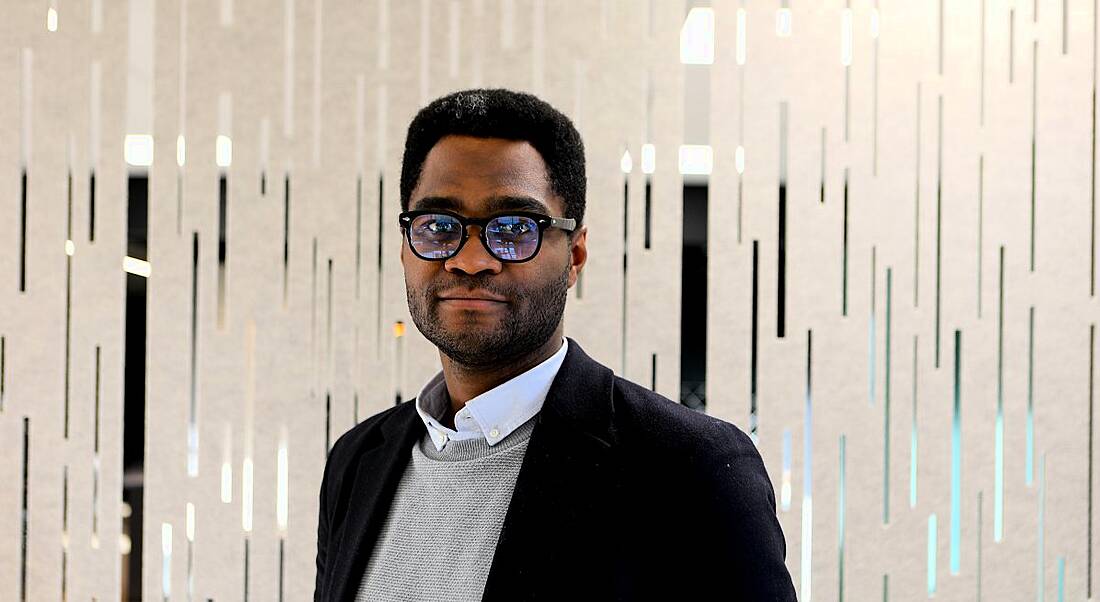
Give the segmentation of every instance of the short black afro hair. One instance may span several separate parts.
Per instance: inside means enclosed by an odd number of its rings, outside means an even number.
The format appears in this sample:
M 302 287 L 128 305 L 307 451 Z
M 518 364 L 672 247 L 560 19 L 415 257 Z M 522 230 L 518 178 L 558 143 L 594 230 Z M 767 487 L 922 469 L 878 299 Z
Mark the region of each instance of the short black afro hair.
M 586 183 L 584 148 L 580 135 L 569 118 L 544 101 L 530 94 L 503 89 L 467 89 L 441 97 L 421 109 L 410 123 L 405 144 L 400 181 L 401 208 L 407 211 L 412 192 L 418 182 L 426 155 L 440 139 L 448 135 L 464 135 L 485 138 L 498 138 L 527 141 L 539 152 L 547 166 L 551 190 L 565 201 L 565 217 L 576 220 L 578 229 L 582 223 L 585 209 Z

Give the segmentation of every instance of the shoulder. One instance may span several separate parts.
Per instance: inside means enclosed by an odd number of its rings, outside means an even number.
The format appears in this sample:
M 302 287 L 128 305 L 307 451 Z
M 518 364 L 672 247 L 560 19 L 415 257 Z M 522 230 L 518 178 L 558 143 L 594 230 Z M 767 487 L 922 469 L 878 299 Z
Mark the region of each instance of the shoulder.
M 613 421 L 617 437 L 625 446 L 647 448 L 661 453 L 683 455 L 685 459 L 712 461 L 749 454 L 758 454 L 754 443 L 739 427 L 727 421 L 698 412 L 628 380 L 614 376 Z
M 756 445 L 748 435 L 734 424 L 696 411 L 631 382 L 615 376 L 614 423 L 621 458 L 631 474 L 644 483 L 661 483 L 664 489 L 674 492 L 676 503 L 690 506 L 694 511 L 690 519 L 706 525 L 705 529 L 734 535 L 745 540 L 767 536 L 762 544 L 783 554 L 784 546 L 776 516 L 774 487 Z
M 414 405 L 415 399 L 410 399 L 372 415 L 357 424 L 340 435 L 333 444 L 329 451 L 327 464 L 343 464 L 354 460 L 380 436 L 382 427 L 390 421 L 396 419 L 409 412 L 415 413 Z
M 382 438 L 382 428 L 391 421 L 399 420 L 411 413 L 415 414 L 414 400 L 408 400 L 372 415 L 343 433 L 336 440 L 330 449 L 326 461 L 322 481 L 322 488 L 333 492 L 341 490 L 343 481 L 352 481 L 355 476 L 355 471 L 363 454 L 376 447 Z

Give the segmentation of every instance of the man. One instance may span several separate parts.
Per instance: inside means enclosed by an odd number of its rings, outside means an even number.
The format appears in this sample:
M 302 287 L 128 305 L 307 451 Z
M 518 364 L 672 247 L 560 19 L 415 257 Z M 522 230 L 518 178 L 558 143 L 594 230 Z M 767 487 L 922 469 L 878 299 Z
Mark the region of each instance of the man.
M 315 600 L 553 600 L 712 599 L 766 601 L 795 601 L 771 482 L 753 442 L 734 425 L 696 412 L 613 374 L 562 333 L 565 299 L 587 261 L 583 141 L 567 117 L 533 96 L 499 89 L 455 92 L 422 108 L 409 126 L 401 174 L 401 255 L 411 316 L 418 329 L 439 349 L 442 371 L 427 382 L 417 396 L 364 421 L 340 437 L 331 450 L 321 483 Z

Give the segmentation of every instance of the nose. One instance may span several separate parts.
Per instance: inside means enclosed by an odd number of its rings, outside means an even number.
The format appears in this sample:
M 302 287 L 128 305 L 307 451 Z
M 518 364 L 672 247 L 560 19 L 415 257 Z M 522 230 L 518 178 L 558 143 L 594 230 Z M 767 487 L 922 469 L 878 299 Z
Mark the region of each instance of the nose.
M 489 253 L 480 239 L 480 226 L 469 224 L 468 229 L 473 227 L 474 231 L 469 231 L 469 237 L 459 252 L 445 261 L 444 266 L 447 271 L 452 272 L 461 271 L 471 275 L 486 271 L 496 274 L 502 270 L 503 263 Z

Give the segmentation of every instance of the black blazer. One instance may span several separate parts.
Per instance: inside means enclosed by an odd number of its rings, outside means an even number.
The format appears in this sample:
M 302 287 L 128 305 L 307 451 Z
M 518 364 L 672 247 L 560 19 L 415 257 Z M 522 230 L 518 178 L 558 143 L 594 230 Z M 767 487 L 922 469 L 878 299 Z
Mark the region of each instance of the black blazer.
M 797 600 L 785 561 L 785 540 L 776 516 L 773 486 L 752 440 L 734 425 L 694 411 L 620 377 L 588 356 L 573 338 L 536 421 L 504 522 L 484 591 L 484 600 L 558 600 L 711 599 L 784 602 Z M 330 451 L 321 483 L 314 601 L 352 602 L 414 444 L 426 431 L 410 400 L 370 417 L 341 436 Z

